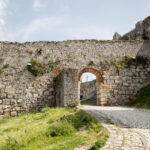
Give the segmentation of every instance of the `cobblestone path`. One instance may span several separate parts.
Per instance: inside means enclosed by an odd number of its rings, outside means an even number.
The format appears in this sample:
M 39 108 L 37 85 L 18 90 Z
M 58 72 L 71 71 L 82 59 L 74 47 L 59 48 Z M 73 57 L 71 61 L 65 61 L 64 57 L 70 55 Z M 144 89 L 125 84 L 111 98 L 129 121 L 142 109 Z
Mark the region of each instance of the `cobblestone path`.
M 107 128 L 110 133 L 110 136 L 106 144 L 101 150 L 150 150 L 150 110 L 139 109 L 123 107 L 108 107 L 94 106 L 90 106 L 84 105 L 84 106 L 80 108 L 96 118 L 98 120 Z

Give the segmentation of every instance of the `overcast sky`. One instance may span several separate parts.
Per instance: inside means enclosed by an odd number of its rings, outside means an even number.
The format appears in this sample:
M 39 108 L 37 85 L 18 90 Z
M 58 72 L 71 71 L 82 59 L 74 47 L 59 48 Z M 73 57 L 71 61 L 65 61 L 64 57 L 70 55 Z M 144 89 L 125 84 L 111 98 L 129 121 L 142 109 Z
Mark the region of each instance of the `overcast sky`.
M 117 31 L 122 34 L 132 29 L 137 21 L 141 20 L 150 15 L 150 0 L 0 0 L 0 40 L 4 40 L 19 41 L 21 42 L 26 41 L 49 40 L 61 40 L 76 39 L 112 39 L 113 34 Z

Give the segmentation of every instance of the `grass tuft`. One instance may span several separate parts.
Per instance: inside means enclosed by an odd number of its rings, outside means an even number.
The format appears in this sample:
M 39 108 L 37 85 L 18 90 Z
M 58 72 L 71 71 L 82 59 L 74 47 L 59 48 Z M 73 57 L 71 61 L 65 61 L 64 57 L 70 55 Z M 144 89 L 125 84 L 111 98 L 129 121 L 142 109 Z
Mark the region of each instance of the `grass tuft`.
M 75 128 L 69 123 L 66 121 L 62 121 L 58 123 L 57 122 L 54 124 L 52 124 L 48 130 L 48 137 L 49 135 L 53 137 L 60 136 L 66 136 L 71 135 L 75 132 Z

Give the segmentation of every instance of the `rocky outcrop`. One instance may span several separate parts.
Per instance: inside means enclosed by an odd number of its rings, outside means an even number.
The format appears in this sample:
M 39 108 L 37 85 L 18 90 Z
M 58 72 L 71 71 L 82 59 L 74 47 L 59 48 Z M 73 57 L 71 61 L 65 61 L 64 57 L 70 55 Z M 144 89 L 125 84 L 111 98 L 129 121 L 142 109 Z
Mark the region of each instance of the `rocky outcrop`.
M 119 34 L 117 33 L 114 34 L 113 39 L 114 40 L 150 40 L 150 16 L 146 18 L 142 21 L 137 22 L 134 29 L 127 33 L 122 36 L 119 37 Z
M 114 32 L 116 33 L 113 35 L 113 40 L 118 40 L 122 37 L 121 36 L 118 32 Z

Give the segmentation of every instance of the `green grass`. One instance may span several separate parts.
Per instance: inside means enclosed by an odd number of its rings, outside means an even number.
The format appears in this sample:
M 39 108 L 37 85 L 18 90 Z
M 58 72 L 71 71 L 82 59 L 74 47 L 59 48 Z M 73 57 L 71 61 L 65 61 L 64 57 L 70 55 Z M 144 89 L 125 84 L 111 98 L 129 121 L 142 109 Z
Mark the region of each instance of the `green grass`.
M 129 105 L 129 106 L 133 106 L 139 108 L 146 108 L 150 109 L 150 85 L 149 85 L 146 87 L 141 89 L 136 96 L 136 98 L 132 100 L 130 104 Z
M 27 114 L 23 114 L 17 117 L 13 117 L 0 120 L 0 150 L 71 150 L 82 145 L 93 144 L 98 141 L 101 141 L 105 143 L 108 137 L 108 131 L 94 118 L 90 116 L 84 112 L 76 108 L 71 109 L 67 108 L 47 108 L 39 112 L 35 112 Z M 85 125 L 86 129 L 82 131 L 78 130 Z M 97 133 L 102 132 L 104 133 L 101 136 Z
M 96 106 L 97 104 L 96 105 L 97 101 L 95 100 L 84 100 L 86 101 L 81 101 L 81 105 L 92 105 Z

